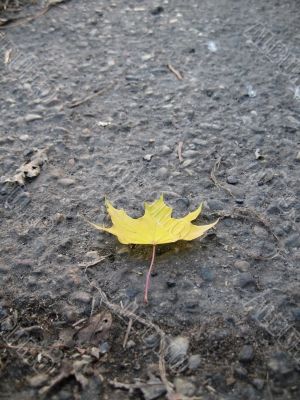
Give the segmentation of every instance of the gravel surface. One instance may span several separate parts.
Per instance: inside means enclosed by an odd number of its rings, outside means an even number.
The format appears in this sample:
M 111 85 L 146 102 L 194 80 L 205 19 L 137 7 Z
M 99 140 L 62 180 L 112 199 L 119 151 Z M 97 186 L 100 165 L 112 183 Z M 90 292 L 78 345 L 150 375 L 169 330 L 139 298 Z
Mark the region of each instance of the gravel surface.
M 133 384 L 135 377 L 151 383 L 146 388 L 135 387 L 131 398 L 164 399 L 166 386 L 156 382 L 156 395 L 150 389 L 156 364 L 159 338 L 141 322 L 134 321 L 125 350 L 122 345 L 129 320 L 111 311 L 113 320 L 109 335 L 101 339 L 99 356 L 91 374 L 85 371 L 80 374 L 89 381 L 86 385 L 75 375 L 45 391 L 41 373 L 54 380 L 69 353 L 53 354 L 59 331 L 103 309 L 103 292 L 112 304 L 131 307 L 137 315 L 159 326 L 167 335 L 170 342 L 166 356 L 168 378 L 181 398 L 224 399 L 298 399 L 300 344 L 299 266 L 300 254 L 299 212 L 300 124 L 300 30 L 298 2 L 214 0 L 184 2 L 177 0 L 159 2 L 71 0 L 46 8 L 45 2 L 29 6 L 13 16 L 22 20 L 10 21 L 11 13 L 0 15 L 6 22 L 0 31 L 0 108 L 0 206 L 1 228 L 0 295 L 0 334 L 4 344 L 0 350 L 1 383 L 4 399 L 46 398 L 59 399 L 129 398 L 128 389 L 108 385 L 110 379 Z M 143 305 L 143 288 L 152 248 L 145 246 L 122 246 L 113 236 L 93 230 L 84 219 L 110 225 L 104 206 L 104 197 L 136 218 L 142 214 L 144 201 L 153 201 L 162 193 L 176 216 L 182 216 L 204 202 L 204 210 L 197 223 L 208 223 L 220 216 L 220 223 L 202 240 L 159 246 L 155 274 L 152 278 L 149 305 Z M 6 345 L 20 345 L 20 336 L 12 341 L 19 328 L 42 325 L 44 335 L 28 334 L 35 344 L 48 349 L 22 355 Z M 33 366 L 27 362 L 41 353 L 43 360 Z

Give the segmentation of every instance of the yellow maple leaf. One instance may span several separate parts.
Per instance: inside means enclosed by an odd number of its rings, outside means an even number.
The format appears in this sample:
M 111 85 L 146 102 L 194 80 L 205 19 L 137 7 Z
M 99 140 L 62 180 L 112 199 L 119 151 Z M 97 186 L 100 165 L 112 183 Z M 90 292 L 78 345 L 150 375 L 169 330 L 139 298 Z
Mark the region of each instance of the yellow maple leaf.
M 202 209 L 202 204 L 194 211 L 181 218 L 172 218 L 172 208 L 166 205 L 162 194 L 160 198 L 152 203 L 145 203 L 145 212 L 143 216 L 135 219 L 128 216 L 125 211 L 114 208 L 110 202 L 106 199 L 106 207 L 113 223 L 112 227 L 106 227 L 101 225 L 90 223 L 94 228 L 114 234 L 122 244 L 146 244 L 153 245 L 152 261 L 148 272 L 147 277 L 144 300 L 148 301 L 147 295 L 149 286 L 150 276 L 153 267 L 155 254 L 155 246 L 159 244 L 163 244 L 175 242 L 179 240 L 185 240 L 189 241 L 197 238 L 201 236 L 211 228 L 215 226 L 218 221 L 206 225 L 198 226 L 190 223 L 198 217 Z

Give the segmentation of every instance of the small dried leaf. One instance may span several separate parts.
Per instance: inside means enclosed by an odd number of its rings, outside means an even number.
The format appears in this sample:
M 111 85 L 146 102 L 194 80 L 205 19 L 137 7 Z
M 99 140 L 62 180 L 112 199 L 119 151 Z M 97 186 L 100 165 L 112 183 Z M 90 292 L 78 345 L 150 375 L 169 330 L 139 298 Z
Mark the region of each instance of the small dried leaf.
M 37 150 L 29 162 L 24 163 L 21 167 L 16 170 L 16 174 L 12 177 L 5 180 L 5 182 L 17 183 L 21 186 L 25 186 L 25 179 L 28 178 L 32 178 L 37 176 L 40 174 L 41 168 L 40 168 L 47 160 L 46 149 L 41 149 L 43 150 Z
M 107 338 L 111 327 L 112 321 L 112 317 L 110 313 L 106 312 L 102 312 L 91 317 L 90 317 L 86 325 L 78 331 L 76 335 L 77 337 L 77 342 L 81 344 L 89 343 L 90 344 L 98 345 L 100 341 L 101 341 Z
M 64 328 L 66 329 L 62 329 L 59 333 L 59 342 L 62 346 L 67 347 L 72 347 L 74 344 L 73 335 L 74 337 L 75 329 L 71 328 Z

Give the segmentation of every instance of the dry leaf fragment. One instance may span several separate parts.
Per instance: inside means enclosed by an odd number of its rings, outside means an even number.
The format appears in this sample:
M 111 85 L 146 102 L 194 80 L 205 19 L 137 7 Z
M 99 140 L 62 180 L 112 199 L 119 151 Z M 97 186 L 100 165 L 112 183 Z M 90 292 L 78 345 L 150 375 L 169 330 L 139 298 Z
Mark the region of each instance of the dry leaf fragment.
M 89 318 L 87 324 L 81 329 L 77 333 L 77 342 L 83 344 L 88 343 L 90 344 L 99 345 L 99 342 L 107 338 L 112 324 L 112 315 L 108 312 L 102 312 Z
M 162 194 L 159 199 L 150 204 L 145 202 L 145 212 L 143 216 L 136 219 L 129 217 L 123 209 L 119 210 L 113 207 L 110 202 L 106 199 L 106 207 L 113 223 L 112 227 L 107 227 L 89 222 L 94 227 L 99 230 L 105 231 L 115 235 L 122 244 L 149 244 L 153 246 L 151 263 L 147 275 L 144 296 L 144 302 L 148 303 L 148 291 L 150 283 L 150 277 L 154 264 L 156 245 L 175 242 L 179 240 L 183 240 L 190 241 L 204 235 L 206 232 L 217 224 L 218 220 L 210 224 L 199 226 L 192 224 L 191 221 L 195 220 L 201 212 L 202 208 L 202 204 L 194 211 L 181 218 L 172 218 L 172 208 L 166 205 Z
M 7 178 L 4 182 L 9 182 L 19 184 L 20 186 L 24 186 L 26 178 L 31 178 L 35 177 L 39 175 L 41 170 L 41 166 L 48 160 L 46 152 L 47 152 L 47 149 L 43 149 L 39 150 L 35 149 L 36 151 L 35 153 L 32 157 L 30 161 L 24 163 L 21 167 L 17 169 L 15 175 L 12 177 Z

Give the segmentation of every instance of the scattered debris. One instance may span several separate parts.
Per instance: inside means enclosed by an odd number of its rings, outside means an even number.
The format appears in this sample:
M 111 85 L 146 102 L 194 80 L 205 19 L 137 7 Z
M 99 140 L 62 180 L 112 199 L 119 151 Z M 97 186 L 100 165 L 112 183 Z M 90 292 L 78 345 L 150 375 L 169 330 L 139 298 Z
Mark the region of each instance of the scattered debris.
M 40 395 L 45 395 L 52 391 L 56 387 L 63 381 L 73 376 L 76 380 L 82 387 L 84 389 L 88 383 L 88 379 L 82 374 L 81 370 L 93 360 L 89 357 L 72 363 L 68 362 L 63 363 L 60 373 L 50 381 L 48 386 L 43 387 L 39 392 Z
M 34 336 L 39 336 L 37 337 L 43 338 L 43 332 L 44 332 L 42 327 L 38 325 L 34 325 L 24 328 L 22 328 L 20 329 L 15 332 L 15 336 L 19 338 L 30 334 Z
M 145 400 L 153 400 L 165 394 L 166 390 L 165 386 L 160 379 L 151 374 L 150 379 L 146 382 L 137 381 L 136 383 L 132 384 L 128 384 L 115 381 L 111 381 L 109 382 L 114 388 L 119 389 L 128 390 L 130 395 L 137 391 L 141 392 Z
M 35 153 L 29 162 L 25 162 L 21 167 L 16 170 L 16 174 L 12 177 L 6 178 L 3 182 L 8 182 L 15 183 L 21 186 L 25 186 L 25 180 L 28 178 L 32 178 L 36 177 L 40 174 L 41 170 L 41 166 L 48 160 L 47 155 L 47 149 L 43 149 L 41 150 L 35 149 Z
M 17 18 L 1 19 L 0 20 L 0 29 L 2 29 L 8 26 L 17 26 L 22 25 L 46 14 L 51 8 L 60 4 L 68 2 L 72 0 L 48 0 L 46 3 L 45 7 L 44 7 L 35 14 Z

